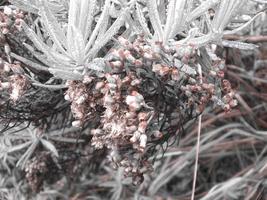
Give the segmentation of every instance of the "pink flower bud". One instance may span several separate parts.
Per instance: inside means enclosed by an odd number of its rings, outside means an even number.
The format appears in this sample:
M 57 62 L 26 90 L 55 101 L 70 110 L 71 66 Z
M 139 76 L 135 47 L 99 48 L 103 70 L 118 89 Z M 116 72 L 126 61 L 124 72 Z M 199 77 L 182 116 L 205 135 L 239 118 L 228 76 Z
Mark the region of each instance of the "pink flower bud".
M 142 67 L 143 63 L 141 60 L 135 60 L 134 64 L 135 64 L 136 67 Z
M 93 80 L 93 78 L 87 75 L 85 75 L 83 79 L 83 83 L 88 84 L 92 82 Z
M 128 48 L 132 48 L 133 47 L 132 43 L 131 43 L 126 39 L 121 36 L 120 37 L 119 35 L 118 40 L 120 43 L 122 45 Z
M 126 128 L 127 132 L 133 132 L 137 130 L 137 126 L 133 125 L 131 126 L 127 126 Z
M 139 111 L 142 107 L 143 106 L 139 103 L 137 102 L 133 102 L 135 103 L 131 103 L 129 106 L 129 109 L 132 111 Z
M 99 90 L 105 86 L 105 83 L 101 81 L 102 82 L 97 82 L 95 86 L 95 90 Z
M 138 131 L 142 133 L 142 134 L 145 133 L 147 126 L 148 125 L 146 121 L 141 121 L 143 122 L 140 122 L 138 127 Z
M 135 86 L 140 84 L 141 82 L 141 81 L 137 79 L 133 79 L 135 80 L 131 81 L 131 86 Z
M 237 100 L 233 99 L 235 100 L 231 100 L 229 103 L 230 107 L 232 108 L 238 105 L 238 104 Z
M 140 121 L 144 121 L 148 119 L 148 113 L 142 112 L 141 111 L 138 115 L 138 120 Z
M 163 135 L 163 133 L 157 130 L 158 131 L 153 131 L 153 134 L 155 138 L 161 138 Z
M 224 78 L 224 72 L 221 70 L 217 72 L 217 76 L 220 78 Z
M 120 61 L 111 61 L 113 62 L 109 62 L 110 66 L 113 68 L 119 68 L 123 67 L 123 63 Z

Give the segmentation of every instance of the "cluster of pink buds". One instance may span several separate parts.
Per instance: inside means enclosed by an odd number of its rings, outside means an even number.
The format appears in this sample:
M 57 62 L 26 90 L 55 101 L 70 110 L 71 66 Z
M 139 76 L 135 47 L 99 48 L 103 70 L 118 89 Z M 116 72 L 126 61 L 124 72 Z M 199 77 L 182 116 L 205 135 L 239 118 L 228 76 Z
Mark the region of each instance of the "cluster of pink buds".
M 126 103 L 129 107 L 129 110 L 135 112 L 135 111 L 139 111 L 143 106 L 145 104 L 144 97 L 136 91 L 132 91 L 131 94 L 126 97 Z
M 29 82 L 25 75 L 16 74 L 11 76 L 10 77 L 10 99 L 14 101 L 15 102 L 24 94 L 26 90 L 29 86 Z
M 33 190 L 33 191 L 37 191 L 41 185 L 42 181 L 43 181 L 41 176 L 40 178 L 40 174 L 43 174 L 47 172 L 48 170 L 47 166 L 44 160 L 40 160 L 40 159 L 33 158 L 30 163 L 29 162 L 25 169 L 26 174 L 26 178 L 30 186 Z
M 10 64 L 2 59 L 1 57 L 0 59 L 0 73 L 1 77 L 8 74 L 11 70 Z
M 0 85 L 0 90 L 4 90 L 8 92 L 9 94 L 10 99 L 14 102 L 18 101 L 19 98 L 25 93 L 28 88 L 30 84 L 28 79 L 24 74 L 19 62 L 14 62 L 14 64 L 10 64 L 0 59 L 0 72 L 1 76 Z
M 238 100 L 234 99 L 235 93 L 232 88 L 231 85 L 231 84 L 228 80 L 224 79 L 222 81 L 222 86 L 224 94 L 223 99 L 222 97 L 223 104 L 224 102 L 223 107 L 224 111 L 227 112 L 231 111 L 231 109 L 235 107 L 236 105 L 237 107 L 237 101 Z
M 1 31 L 4 35 L 10 33 L 14 33 L 12 32 L 19 30 L 20 32 L 21 28 L 20 22 L 24 17 L 24 13 L 18 9 L 14 10 L 8 6 L 5 6 L 3 11 L 1 12 L 0 13 L 0 27 Z
M 124 175 L 127 177 L 132 177 L 134 186 L 135 185 L 138 185 L 142 183 L 144 180 L 144 174 L 153 171 L 153 167 L 152 167 L 151 163 L 150 163 L 146 161 L 142 161 L 140 162 L 142 163 L 138 164 L 131 159 L 127 158 L 126 158 L 122 160 L 121 160 L 118 165 L 119 166 L 124 168 Z
M 123 167 L 126 176 L 138 177 L 142 177 L 144 164 L 147 160 L 146 154 L 149 150 L 151 142 L 175 135 L 180 122 L 190 115 L 188 111 L 193 108 L 194 112 L 193 117 L 202 112 L 207 105 L 212 102 L 220 102 L 224 105 L 229 104 L 231 108 L 236 103 L 229 97 L 233 97 L 231 87 L 227 81 L 223 79 L 224 75 L 222 66 L 225 64 L 216 58 L 212 62 L 215 67 L 205 72 L 202 76 L 197 73 L 189 75 L 184 71 L 180 69 L 172 59 L 167 61 L 165 60 L 169 58 L 179 59 L 193 69 L 196 66 L 194 62 L 195 50 L 194 46 L 184 46 L 174 51 L 165 47 L 160 43 L 155 44 L 152 49 L 141 34 L 135 41 L 131 42 L 121 37 L 117 38 L 121 45 L 118 49 L 112 50 L 106 60 L 106 64 L 112 69 L 107 73 L 98 74 L 94 77 L 86 74 L 83 81 L 67 81 L 68 89 L 65 94 L 65 99 L 71 102 L 71 109 L 75 119 L 73 126 L 80 126 L 89 119 L 89 116 L 98 116 L 97 126 L 89 131 L 92 137 L 91 144 L 95 149 L 100 149 L 105 147 L 112 150 L 116 149 L 116 156 L 113 155 L 111 160 L 114 165 Z M 163 120 L 169 117 L 160 128 L 158 120 Z M 162 100 L 165 107 L 160 105 L 157 99 L 163 96 Z M 148 90 L 144 89 L 149 83 Z M 217 96 L 219 90 L 221 94 Z M 224 95 L 223 99 L 219 96 Z
M 117 75 L 106 74 L 106 87 L 107 89 L 105 94 L 103 97 L 103 105 L 105 108 L 105 110 L 101 120 L 102 128 L 95 129 L 91 131 L 93 136 L 92 141 L 92 145 L 98 148 L 102 148 L 104 145 L 110 148 L 114 146 L 114 144 L 123 145 L 121 144 L 126 143 L 133 142 L 134 148 L 139 150 L 139 152 L 143 152 L 146 146 L 147 138 L 145 133 L 147 125 L 148 116 L 149 116 L 147 112 L 142 111 L 142 109 L 145 104 L 144 97 L 134 89 L 139 83 L 131 73 L 122 79 Z M 129 88 L 128 86 L 121 84 L 127 82 L 131 83 Z M 133 141 L 133 137 L 137 137 L 135 141 Z M 136 135 L 140 132 L 140 136 Z
M 94 90 L 89 90 L 88 87 L 93 81 L 93 78 L 85 76 L 83 82 L 79 81 L 67 81 L 66 85 L 68 86 L 68 89 L 65 94 L 65 100 L 70 101 L 71 103 L 71 110 L 75 119 L 72 123 L 73 126 L 77 127 L 81 127 L 86 120 L 87 120 L 89 115 L 94 111 L 97 104 L 100 104 L 100 98 L 102 98 L 101 92 L 100 88 L 104 86 L 102 84 L 101 86 L 101 81 L 96 83 Z
M 174 54 L 174 58 L 175 57 L 182 61 L 183 63 L 188 64 L 190 62 L 195 62 L 196 48 L 194 45 L 190 45 L 190 44 L 188 45 L 177 45 L 176 48 L 176 53 Z
M 152 71 L 156 73 L 157 74 L 162 77 L 171 76 L 171 80 L 178 81 L 179 79 L 179 72 L 177 68 L 170 66 L 169 66 L 165 64 L 153 64 Z
M 141 154 L 135 153 L 132 155 L 126 155 L 128 154 L 123 155 L 123 159 L 117 150 L 113 148 L 109 155 L 109 160 L 113 166 L 114 169 L 119 169 L 117 168 L 122 167 L 124 170 L 124 175 L 127 177 L 132 177 L 132 181 L 134 185 L 138 185 L 142 183 L 144 179 L 144 175 L 145 173 L 149 173 L 153 171 L 153 167 L 151 163 L 145 160 L 142 160 L 142 156 L 139 155 Z
M 118 66 L 123 67 L 124 63 L 124 62 L 128 62 L 136 66 L 137 67 L 142 67 L 146 62 L 147 61 L 155 61 L 160 59 L 160 55 L 157 52 L 153 51 L 152 47 L 146 44 L 146 43 L 143 36 L 141 35 L 133 42 L 131 42 L 124 38 L 120 36 L 118 40 L 122 46 L 123 47 L 116 50 L 113 50 L 112 54 L 113 58 L 117 61 L 110 61 L 110 65 L 113 66 Z

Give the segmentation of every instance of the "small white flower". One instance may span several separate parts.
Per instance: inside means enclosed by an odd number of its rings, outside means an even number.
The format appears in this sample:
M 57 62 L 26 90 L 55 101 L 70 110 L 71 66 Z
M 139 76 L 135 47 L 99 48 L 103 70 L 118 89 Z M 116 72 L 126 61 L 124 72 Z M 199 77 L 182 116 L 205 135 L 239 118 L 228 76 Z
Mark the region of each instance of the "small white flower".
M 72 124 L 73 127 L 80 127 L 82 124 L 83 123 L 79 120 L 75 120 L 77 121 L 73 121 Z
M 4 9 L 4 14 L 8 15 L 8 16 L 12 15 L 13 12 L 11 8 L 7 6 L 5 6 Z
M 133 135 L 130 139 L 130 142 L 134 143 L 138 141 L 141 135 L 142 134 L 138 131 L 135 131 Z
M 142 152 L 145 148 L 147 143 L 147 136 L 145 134 L 141 134 L 140 138 L 139 139 L 140 143 L 140 147 L 142 150 Z

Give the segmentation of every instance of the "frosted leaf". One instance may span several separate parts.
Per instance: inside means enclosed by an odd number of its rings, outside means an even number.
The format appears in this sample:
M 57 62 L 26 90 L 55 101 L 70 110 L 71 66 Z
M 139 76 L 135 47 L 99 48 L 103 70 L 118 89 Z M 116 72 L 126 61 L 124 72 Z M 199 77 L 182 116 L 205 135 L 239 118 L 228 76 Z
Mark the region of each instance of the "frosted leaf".
M 111 68 L 107 66 L 107 65 L 104 59 L 102 58 L 95 58 L 94 60 L 89 63 L 85 65 L 86 68 L 97 71 L 104 72 L 110 72 L 111 70 Z
M 94 17 L 93 17 L 95 9 L 96 9 L 96 5 L 97 1 L 95 0 L 82 0 L 81 5 L 81 9 L 79 19 L 79 31 L 80 29 L 82 36 L 83 34 L 84 39 L 87 39 L 89 35 L 91 32 L 91 27 Z
M 14 53 L 11 53 L 11 56 L 17 60 L 18 60 L 29 66 L 34 69 L 44 71 L 48 71 L 48 68 L 37 63 L 33 62 L 32 61 L 27 59 L 24 57 L 22 57 Z
M 41 0 L 41 6 L 40 10 L 41 18 L 45 25 L 47 30 L 53 41 L 57 46 L 59 50 L 63 53 L 66 53 L 64 47 L 67 48 L 66 39 L 64 32 L 62 32 L 62 28 L 55 17 L 50 10 L 47 5 L 46 1 Z
M 166 23 L 164 29 L 164 37 L 163 41 L 166 42 L 169 38 L 170 33 L 173 25 L 174 20 L 173 16 L 175 16 L 175 8 L 176 0 L 170 0 L 168 5 L 167 18 Z
M 246 43 L 237 41 L 233 41 L 223 40 L 222 43 L 222 45 L 226 47 L 235 48 L 243 50 L 253 50 L 257 48 L 258 48 L 258 46 L 253 44 Z
M 86 54 L 88 53 L 90 49 L 93 45 L 98 35 L 99 31 L 102 27 L 102 24 L 106 21 L 104 20 L 108 20 L 109 16 L 108 9 L 109 11 L 110 1 L 111 0 L 107 0 L 106 2 L 105 0 L 105 4 L 102 12 L 98 21 L 97 22 L 97 23 L 90 37 L 85 49 Z
M 86 56 L 89 60 L 93 58 L 102 47 L 118 32 L 121 26 L 124 24 L 126 15 L 127 11 L 128 13 L 128 8 L 121 13 L 120 17 L 115 20 L 115 21 L 107 31 L 102 38 L 98 39 L 97 40 L 97 41 L 93 47 Z
M 171 32 L 168 39 L 172 39 L 178 32 L 179 31 L 182 29 L 185 23 L 185 14 L 186 16 L 185 10 L 186 0 L 178 0 L 180 1 L 176 1 L 175 9 L 174 24 L 172 24 L 173 28 L 172 26 Z
M 137 3 L 136 6 L 136 13 L 138 21 L 140 24 L 145 34 L 148 35 L 151 39 L 152 37 L 152 35 L 146 23 L 146 21 L 145 17 L 144 17 L 142 12 L 141 9 L 140 5 Z
M 34 152 L 39 142 L 37 139 L 36 142 L 35 140 L 23 155 L 22 155 L 16 164 L 17 168 L 18 167 L 20 166 L 23 170 L 27 162 Z
M 49 50 L 47 46 L 36 34 L 24 21 L 21 21 L 21 24 L 23 29 L 25 33 L 34 44 L 36 48 L 45 53 L 49 55 L 50 54 Z
M 27 142 L 13 146 L 10 148 L 9 148 L 7 152 L 10 153 L 17 151 L 19 151 L 29 146 L 29 144 L 30 146 L 32 142 L 30 141 Z
M 256 15 L 251 19 L 247 22 L 241 26 L 233 30 L 229 31 L 224 31 L 224 34 L 234 34 L 246 28 L 255 20 L 259 17 L 263 16 L 264 14 L 264 12 L 260 12 L 262 13 L 259 13 Z
M 216 9 L 214 18 L 212 24 L 213 29 L 218 32 L 222 32 L 227 25 L 231 20 L 236 13 L 237 10 L 241 8 L 244 3 L 244 1 L 242 0 L 221 0 L 220 6 Z
M 42 144 L 47 150 L 51 152 L 56 156 L 58 157 L 59 155 L 57 150 L 55 146 L 50 142 L 46 140 L 42 139 L 40 140 Z
M 221 0 L 207 0 L 209 1 L 204 1 L 201 5 L 196 8 L 190 13 L 189 12 L 187 19 L 185 20 L 189 22 L 193 20 L 194 20 L 194 19 L 199 17 L 209 10 L 211 8 L 212 8 L 217 5 L 220 1 Z
M 267 0 L 250 0 L 258 3 L 267 4 Z
M 147 6 L 150 20 L 152 24 L 153 28 L 156 33 L 158 37 L 157 40 L 162 41 L 163 37 L 163 32 L 161 23 L 157 7 L 157 2 L 156 4 L 155 0 L 148 0 L 147 2 Z
M 37 14 L 38 12 L 37 1 L 35 0 L 9 0 L 11 4 L 12 4 L 23 10 L 28 12 Z
M 49 72 L 55 76 L 55 77 L 60 78 L 64 80 L 82 80 L 83 78 L 82 74 L 76 72 L 76 73 L 72 71 L 69 71 L 61 69 L 57 69 L 56 66 L 53 68 L 49 68 Z
M 71 32 L 72 33 L 71 35 L 73 39 L 73 43 L 71 48 L 72 50 L 72 55 L 74 58 L 76 63 L 79 65 L 83 64 L 85 60 L 85 43 L 82 34 L 79 29 L 78 29 L 73 26 L 72 25 Z

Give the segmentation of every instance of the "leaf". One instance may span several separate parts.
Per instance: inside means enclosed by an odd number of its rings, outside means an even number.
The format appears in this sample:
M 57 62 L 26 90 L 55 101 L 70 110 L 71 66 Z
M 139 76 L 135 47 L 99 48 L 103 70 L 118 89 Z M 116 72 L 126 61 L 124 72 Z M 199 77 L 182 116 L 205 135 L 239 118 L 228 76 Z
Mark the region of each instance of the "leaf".
M 58 157 L 59 156 L 58 152 L 55 147 L 52 143 L 44 139 L 42 139 L 40 140 L 42 144 L 47 150 L 51 151 L 54 155 Z
M 111 0 L 106 0 L 105 3 L 104 7 L 99 19 L 98 20 L 96 25 L 90 37 L 85 49 L 86 54 L 88 54 L 89 51 L 91 47 L 95 41 L 99 32 L 100 28 L 101 30 L 102 24 L 106 21 L 104 20 L 108 20 L 109 16 L 108 9 L 109 11 L 110 1 Z
M 175 10 L 176 0 L 170 0 L 168 4 L 167 18 L 166 23 L 164 29 L 164 38 L 163 40 L 165 44 L 168 41 L 170 33 L 171 33 L 171 30 L 173 26 L 174 18 L 175 14 Z
M 264 12 L 261 12 L 259 13 L 253 17 L 253 18 L 241 26 L 233 30 L 229 31 L 224 31 L 224 34 L 235 34 L 240 31 L 246 28 L 254 21 L 259 17 L 261 17 L 265 15 Z
M 81 4 L 80 6 L 81 1 L 79 0 L 70 0 L 69 6 L 68 17 L 68 23 L 67 36 L 67 40 L 68 52 L 72 52 L 73 38 L 74 40 L 72 31 L 73 27 L 77 27 L 79 26 L 79 22 L 80 8 Z
M 120 27 L 124 24 L 127 11 L 128 13 L 129 11 L 130 10 L 126 9 L 121 13 L 120 17 L 115 20 L 115 21 L 107 31 L 102 38 L 98 39 L 94 46 L 93 47 L 88 53 L 86 56 L 87 59 L 90 60 L 94 57 L 101 48 L 109 41 L 110 41 L 113 36 L 119 31 Z
M 214 30 L 215 30 L 219 32 L 222 32 L 233 16 L 234 12 L 243 4 L 242 0 L 221 0 L 220 5 L 218 9 L 216 9 L 214 18 L 212 22 L 213 31 Z
M 87 40 L 91 32 L 92 28 L 92 23 L 94 19 L 94 13 L 96 8 L 97 2 L 96 0 L 82 0 L 82 6 L 81 4 L 82 11 L 80 12 L 79 29 L 80 29 L 83 36 L 84 36 L 84 40 Z
M 79 73 L 62 69 L 58 69 L 55 67 L 53 68 L 49 68 L 49 72 L 53 74 L 55 77 L 60 78 L 64 80 L 81 80 L 83 79 L 83 75 Z
M 73 43 L 71 48 L 72 50 L 72 54 L 77 64 L 80 65 L 84 64 L 85 58 L 85 44 L 81 31 L 73 26 L 72 27 L 72 34 L 71 34 L 73 38 Z
M 11 4 L 16 6 L 21 9 L 28 12 L 36 14 L 38 13 L 38 10 L 36 0 L 9 0 Z
M 67 55 L 66 51 L 65 51 L 64 47 L 67 48 L 66 37 L 63 31 L 61 30 L 62 28 L 53 14 L 50 10 L 47 5 L 47 1 L 42 0 L 41 2 L 40 9 L 41 18 L 44 23 L 46 29 L 51 37 L 53 41 L 57 46 L 59 50 L 63 53 Z
M 178 32 L 179 31 L 182 29 L 185 23 L 185 14 L 186 16 L 185 10 L 186 0 L 178 0 L 180 1 L 176 1 L 175 10 L 175 15 L 173 23 L 174 22 L 172 25 L 173 27 L 171 30 L 171 32 L 169 36 L 169 39 L 174 37 Z
M 28 146 L 32 143 L 32 141 L 28 141 L 28 142 L 23 143 L 12 147 L 8 149 L 8 153 L 10 153 L 21 150 Z
M 111 70 L 112 69 L 108 67 L 104 59 L 102 58 L 95 58 L 93 61 L 85 65 L 85 67 L 90 69 L 92 70 L 104 72 L 110 72 Z
M 34 141 L 24 154 L 23 154 L 16 164 L 17 168 L 19 165 L 23 170 L 27 162 L 33 153 L 37 146 L 39 142 L 39 140 L 35 140 L 37 141 Z
M 140 24 L 142 28 L 144 33 L 149 37 L 152 38 L 152 35 L 147 25 L 145 17 L 144 17 L 139 4 L 137 2 L 136 7 L 136 14 L 138 21 Z
M 207 0 L 209 1 L 204 1 L 201 5 L 196 8 L 190 13 L 188 13 L 186 20 L 188 22 L 189 22 L 199 17 L 204 14 L 204 13 L 208 11 L 208 9 L 212 8 L 218 4 L 222 0 Z
M 43 42 L 29 26 L 23 21 L 21 21 L 21 24 L 23 29 L 25 33 L 28 37 L 34 44 L 36 48 L 44 53 L 49 56 L 50 54 L 52 58 L 52 56 L 47 45 Z
M 21 61 L 22 62 L 28 66 L 31 66 L 28 68 L 33 68 L 37 70 L 46 71 L 48 71 L 48 68 L 32 61 L 18 55 L 13 53 L 10 54 L 10 55 L 17 60 Z
M 49 60 L 55 63 L 63 63 L 67 66 L 73 61 L 68 57 L 57 52 L 53 50 L 44 43 L 36 34 L 24 21 L 21 21 L 22 26 L 25 32 L 25 33 L 28 37 L 34 44 L 37 49 L 41 51 L 47 56 L 48 60 Z
M 157 4 L 155 0 L 147 0 L 147 6 L 150 20 L 154 30 L 156 32 L 157 36 L 157 40 L 162 41 L 163 39 L 163 33 L 162 26 L 159 15 L 157 7 Z
M 253 50 L 257 48 L 258 48 L 258 46 L 253 44 L 246 43 L 237 41 L 233 41 L 223 40 L 222 43 L 223 46 L 227 47 L 240 49 L 245 50 Z

